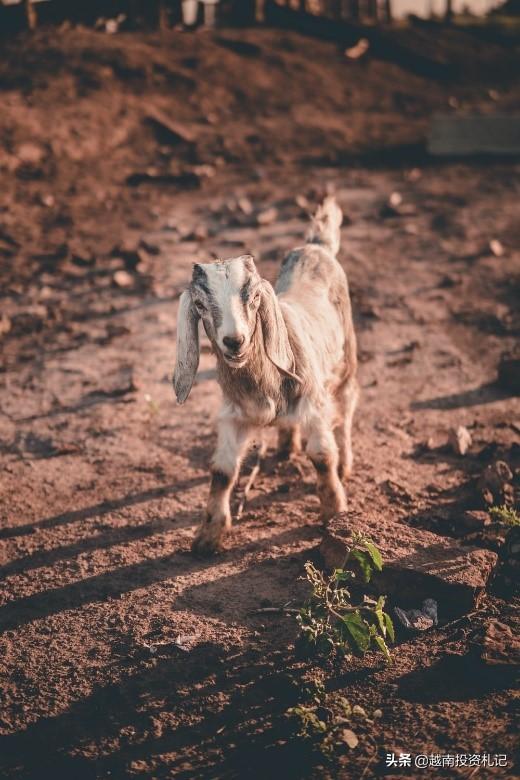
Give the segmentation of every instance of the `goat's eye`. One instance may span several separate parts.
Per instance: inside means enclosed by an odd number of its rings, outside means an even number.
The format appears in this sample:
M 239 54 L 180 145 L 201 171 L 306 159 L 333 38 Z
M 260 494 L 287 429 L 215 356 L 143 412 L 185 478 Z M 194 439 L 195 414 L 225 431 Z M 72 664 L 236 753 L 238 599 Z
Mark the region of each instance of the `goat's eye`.
M 258 305 L 260 300 L 260 292 L 256 292 L 251 298 L 248 304 L 252 307 L 254 307 Z
M 205 306 L 199 301 L 195 301 L 194 305 L 198 312 L 199 311 L 201 313 L 205 311 Z

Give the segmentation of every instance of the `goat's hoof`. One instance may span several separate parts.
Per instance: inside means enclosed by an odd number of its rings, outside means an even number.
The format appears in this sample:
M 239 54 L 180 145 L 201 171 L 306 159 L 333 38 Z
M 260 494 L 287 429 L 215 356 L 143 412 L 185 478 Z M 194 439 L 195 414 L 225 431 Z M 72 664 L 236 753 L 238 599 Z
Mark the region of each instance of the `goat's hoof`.
M 220 551 L 222 548 L 220 540 L 214 538 L 206 537 L 201 535 L 195 538 L 192 543 L 191 550 L 193 554 L 203 557 L 208 557 Z
M 342 465 L 338 466 L 338 476 L 341 482 L 344 482 L 348 480 L 351 476 L 352 470 L 350 466 L 345 465 Z
M 327 507 L 327 509 L 322 509 L 319 516 L 319 519 L 324 527 L 328 527 L 327 526 L 330 520 L 338 514 L 342 513 L 347 511 L 347 503 L 342 503 L 333 508 Z

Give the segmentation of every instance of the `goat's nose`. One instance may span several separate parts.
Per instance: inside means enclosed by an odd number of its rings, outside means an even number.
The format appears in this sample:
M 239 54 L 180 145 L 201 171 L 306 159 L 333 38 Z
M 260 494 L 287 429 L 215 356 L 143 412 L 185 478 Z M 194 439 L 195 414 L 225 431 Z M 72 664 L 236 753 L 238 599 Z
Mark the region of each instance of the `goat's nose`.
M 223 342 L 226 347 L 233 352 L 238 352 L 240 348 L 244 343 L 246 337 L 242 335 L 236 335 L 234 336 L 227 336 L 223 338 Z

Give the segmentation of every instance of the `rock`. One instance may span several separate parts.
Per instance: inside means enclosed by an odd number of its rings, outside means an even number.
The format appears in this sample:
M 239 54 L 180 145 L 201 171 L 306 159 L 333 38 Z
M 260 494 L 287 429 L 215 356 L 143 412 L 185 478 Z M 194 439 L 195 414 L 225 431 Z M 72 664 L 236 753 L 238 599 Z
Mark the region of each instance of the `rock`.
M 239 198 L 237 204 L 240 210 L 246 215 L 251 215 L 253 212 L 253 206 L 251 202 L 248 198 L 244 196 Z
M 271 224 L 277 219 L 278 213 L 277 209 L 275 207 L 271 207 L 262 211 L 258 213 L 256 219 L 258 224 L 263 226 Z
M 513 351 L 502 353 L 498 366 L 498 371 L 497 382 L 505 389 L 511 391 L 516 394 L 520 394 L 520 347 L 517 346 Z
M 482 644 L 481 658 L 488 665 L 503 665 L 520 666 L 520 639 L 518 635 L 514 635 L 511 628 L 507 625 L 493 619 L 487 626 L 483 637 Z
M 501 242 L 496 239 L 492 239 L 489 243 L 489 247 L 493 255 L 497 257 L 502 257 L 504 254 L 504 248 Z
M 32 142 L 27 142 L 21 144 L 16 151 L 16 155 L 22 165 L 35 166 L 39 165 L 42 161 L 45 155 L 45 153 L 42 147 Z
M 192 172 L 197 176 L 202 179 L 207 178 L 212 178 L 216 175 L 217 171 L 215 166 L 208 164 L 199 164 L 193 166 Z
M 506 503 L 511 503 L 509 499 L 513 498 L 512 473 L 508 465 L 503 461 L 498 461 L 487 466 L 480 478 L 477 484 L 477 488 L 481 495 L 484 501 L 488 505 L 502 505 Z
M 344 53 L 346 57 L 350 59 L 355 60 L 359 59 L 366 55 L 370 47 L 370 44 L 367 38 L 360 38 L 356 44 L 351 47 L 346 49 Z
M 55 204 L 56 202 L 54 197 L 52 194 L 48 193 L 41 196 L 41 204 L 47 208 L 52 208 Z
M 448 443 L 451 448 L 456 454 L 464 456 L 466 454 L 472 443 L 472 438 L 470 433 L 466 427 L 463 426 L 459 426 L 450 430 L 448 437 Z
M 425 599 L 422 605 L 421 609 L 416 609 L 404 610 L 396 606 L 394 611 L 399 620 L 404 627 L 410 630 L 423 631 L 428 629 L 438 624 L 438 606 L 436 601 L 432 599 Z
M 327 568 L 342 568 L 345 564 L 353 532 L 360 532 L 371 537 L 380 550 L 384 561 L 383 571 L 375 575 L 370 585 L 371 590 L 379 594 L 386 594 L 403 608 L 412 608 L 426 599 L 433 598 L 439 603 L 440 619 L 450 619 L 471 610 L 482 594 L 497 561 L 497 555 L 493 551 L 461 545 L 453 540 L 384 516 L 378 516 L 356 512 L 343 512 L 331 519 L 324 533 L 320 551 Z
M 12 324 L 11 319 L 5 314 L 0 315 L 0 336 L 7 334 L 11 330 Z
M 356 748 L 359 742 L 357 735 L 350 729 L 343 729 L 342 734 L 342 741 L 351 749 Z
M 131 288 L 134 284 L 134 278 L 131 274 L 124 270 L 119 270 L 114 273 L 113 278 L 114 283 L 121 288 Z

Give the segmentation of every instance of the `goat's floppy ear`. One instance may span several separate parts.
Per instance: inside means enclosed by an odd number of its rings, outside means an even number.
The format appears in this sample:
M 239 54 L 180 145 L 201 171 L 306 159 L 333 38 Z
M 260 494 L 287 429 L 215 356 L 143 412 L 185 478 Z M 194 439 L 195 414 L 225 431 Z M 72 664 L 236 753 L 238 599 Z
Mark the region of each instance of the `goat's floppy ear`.
M 267 356 L 280 372 L 282 374 L 300 383 L 302 380 L 294 373 L 295 361 L 289 340 L 286 325 L 275 293 L 269 282 L 263 280 L 261 284 L 261 300 L 258 312 L 260 319 L 264 345 Z
M 199 316 L 193 304 L 190 292 L 186 290 L 180 298 L 177 327 L 176 362 L 173 377 L 174 390 L 179 404 L 184 403 L 190 393 L 199 363 L 199 345 L 198 326 Z

